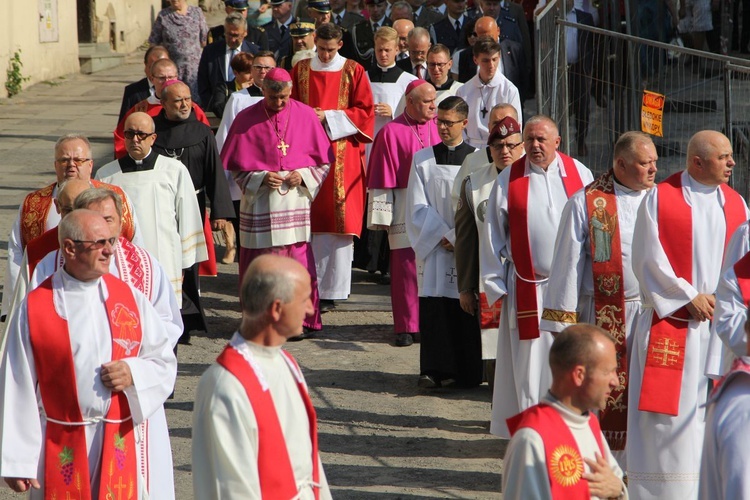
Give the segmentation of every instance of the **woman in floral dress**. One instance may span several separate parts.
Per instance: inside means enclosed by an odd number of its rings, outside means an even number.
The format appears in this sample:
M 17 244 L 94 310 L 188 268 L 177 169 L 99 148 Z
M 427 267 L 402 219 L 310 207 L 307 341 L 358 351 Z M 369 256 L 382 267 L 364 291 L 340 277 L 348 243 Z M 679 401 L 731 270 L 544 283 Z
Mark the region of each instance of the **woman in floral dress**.
M 208 28 L 202 10 L 198 7 L 188 5 L 186 0 L 170 0 L 170 7 L 161 10 L 156 19 L 148 41 L 151 45 L 162 44 L 168 49 L 171 58 L 177 66 L 179 78 L 189 86 L 194 100 L 198 98 L 197 78 L 199 62 L 203 48 L 207 41 Z

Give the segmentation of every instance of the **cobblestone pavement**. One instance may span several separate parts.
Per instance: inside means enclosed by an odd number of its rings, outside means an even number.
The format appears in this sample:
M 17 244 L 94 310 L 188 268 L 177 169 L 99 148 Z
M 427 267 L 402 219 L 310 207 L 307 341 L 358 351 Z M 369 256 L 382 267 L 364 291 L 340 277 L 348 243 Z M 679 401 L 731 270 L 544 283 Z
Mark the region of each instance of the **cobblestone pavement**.
M 315 339 L 288 345 L 289 350 L 297 357 L 307 378 L 319 418 L 320 444 L 324 464 L 335 498 L 411 499 L 426 498 L 500 498 L 501 460 L 507 442 L 490 437 L 487 431 L 490 409 L 490 392 L 486 385 L 472 390 L 440 390 L 427 392 L 416 387 L 420 347 L 396 348 L 393 344 L 388 286 L 375 284 L 368 273 L 355 271 L 352 297 L 338 309 L 323 316 L 325 332 Z M 92 75 L 75 75 L 35 85 L 10 100 L 0 100 L 0 277 L 5 271 L 7 236 L 24 194 L 53 181 L 53 144 L 63 133 L 82 132 L 91 138 L 96 167 L 112 159 L 112 138 L 123 86 L 142 77 L 142 52 L 129 57 L 124 66 Z M 166 402 L 175 466 L 177 499 L 192 499 L 190 447 L 193 394 L 200 375 L 214 359 L 238 324 L 237 265 L 220 265 L 219 277 L 202 281 L 210 333 L 194 336 L 193 345 L 180 347 L 178 379 L 174 399 Z M 0 499 L 16 498 L 7 488 L 1 488 Z

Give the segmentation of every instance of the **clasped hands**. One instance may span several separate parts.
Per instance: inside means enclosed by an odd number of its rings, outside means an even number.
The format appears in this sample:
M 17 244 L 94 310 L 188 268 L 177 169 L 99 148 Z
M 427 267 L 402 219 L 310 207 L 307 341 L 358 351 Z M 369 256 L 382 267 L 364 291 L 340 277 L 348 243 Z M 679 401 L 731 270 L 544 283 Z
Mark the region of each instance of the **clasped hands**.
M 302 178 L 301 174 L 293 170 L 288 176 L 283 177 L 275 172 L 267 172 L 263 180 L 262 184 L 271 189 L 276 189 L 280 188 L 282 184 L 286 183 L 290 188 L 294 188 L 302 184 Z

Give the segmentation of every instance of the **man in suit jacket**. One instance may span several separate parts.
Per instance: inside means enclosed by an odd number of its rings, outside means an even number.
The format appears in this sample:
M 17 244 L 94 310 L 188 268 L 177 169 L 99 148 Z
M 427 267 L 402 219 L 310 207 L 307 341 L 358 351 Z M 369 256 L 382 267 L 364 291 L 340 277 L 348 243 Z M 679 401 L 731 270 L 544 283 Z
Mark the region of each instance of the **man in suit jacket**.
M 495 18 L 501 32 L 501 39 L 509 39 L 518 42 L 522 45 L 523 53 L 523 60 L 527 62 L 526 67 L 527 74 L 526 78 L 530 78 L 532 69 L 533 58 L 533 54 L 529 29 L 525 19 L 525 15 L 522 6 L 514 2 L 507 0 L 479 0 L 479 8 L 472 9 L 466 14 L 470 17 L 487 16 Z
M 587 147 L 585 143 L 588 130 L 589 114 L 594 56 L 593 38 L 591 32 L 576 29 L 566 30 L 566 36 L 569 90 L 571 113 L 574 117 L 576 143 L 578 156 L 587 156 Z M 572 9 L 566 16 L 568 21 L 576 22 L 583 25 L 594 26 L 594 19 L 591 13 L 578 9 Z
M 424 5 L 426 0 L 407 0 L 413 10 L 413 23 L 418 27 L 427 28 L 433 24 L 441 20 L 444 16 L 438 12 L 429 8 Z
M 271 0 L 272 12 L 273 20 L 263 26 L 265 30 L 268 40 L 269 50 L 274 52 L 277 62 L 284 56 L 291 54 L 291 37 L 289 31 L 289 25 L 297 20 L 292 15 L 292 4 L 291 0 Z
M 118 119 L 118 123 L 122 120 L 125 114 L 136 104 L 146 99 L 153 94 L 153 87 L 150 81 L 151 77 L 150 69 L 154 62 L 161 59 L 169 59 L 169 55 L 168 51 L 164 46 L 158 45 L 154 45 L 147 50 L 144 56 L 144 72 L 146 77 L 125 87 Z
M 268 40 L 264 28 L 252 26 L 248 20 L 247 25 L 247 32 L 245 40 L 260 47 L 260 50 L 268 50 Z M 244 19 L 247 19 L 248 11 L 248 0 L 225 0 L 225 11 L 227 15 L 237 12 L 242 15 Z M 209 30 L 208 41 L 209 44 L 215 42 L 224 37 L 224 25 L 223 24 L 213 27 Z
M 397 61 L 396 65 L 403 70 L 414 75 L 418 78 L 427 80 L 429 77 L 427 70 L 427 62 L 426 64 L 427 53 L 431 46 L 429 31 L 426 28 L 416 27 L 408 33 L 409 58 L 404 59 Z
M 496 21 L 491 16 L 483 16 L 477 20 L 474 29 L 478 39 L 482 37 L 489 37 L 493 40 L 499 41 L 500 47 L 501 64 L 500 69 L 503 75 L 511 81 L 519 91 L 522 101 L 528 97 L 527 90 L 528 79 L 525 70 L 526 64 L 521 44 L 513 40 L 502 38 L 501 31 Z M 454 66 L 459 67 L 453 73 L 458 75 L 457 80 L 464 83 L 477 74 L 477 66 L 470 48 L 461 51 L 454 56 Z
M 465 48 L 466 28 L 469 18 L 465 15 L 466 7 L 466 0 L 446 0 L 446 17 L 432 25 L 430 28 L 430 32 L 433 44 L 442 44 L 449 48 L 451 55 L 458 48 Z
M 347 12 L 346 7 L 346 0 L 330 0 L 331 16 L 331 22 L 341 27 L 350 32 L 351 32 L 354 26 L 365 19 L 363 15 L 351 12 Z
M 238 13 L 233 13 L 225 18 L 224 29 L 225 37 L 205 47 L 201 56 L 198 72 L 198 87 L 201 106 L 208 110 L 212 110 L 211 100 L 217 87 L 233 80 L 234 75 L 230 66 L 232 57 L 240 52 L 247 52 L 255 55 L 260 49 L 257 45 L 249 43 L 245 40 L 246 30 L 246 20 Z
M 354 59 L 362 65 L 367 70 L 371 69 L 374 59 L 374 34 L 377 29 L 383 26 L 392 26 L 392 22 L 385 14 L 388 3 L 387 0 L 366 0 L 366 7 L 369 15 L 369 19 L 364 19 L 353 26 L 351 32 L 352 44 L 356 52 L 355 57 L 345 56 L 345 57 Z

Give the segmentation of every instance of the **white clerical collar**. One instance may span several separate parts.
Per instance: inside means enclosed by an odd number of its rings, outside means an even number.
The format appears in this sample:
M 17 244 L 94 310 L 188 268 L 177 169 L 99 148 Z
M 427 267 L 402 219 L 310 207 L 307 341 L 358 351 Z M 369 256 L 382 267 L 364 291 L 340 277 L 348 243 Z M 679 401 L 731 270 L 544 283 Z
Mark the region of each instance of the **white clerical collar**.
M 450 146 L 446 145 L 449 151 L 454 151 L 463 144 L 464 141 L 462 139 L 462 141 L 458 143 L 458 144 L 454 146 Z
M 381 70 L 385 72 L 392 68 L 396 66 L 395 62 L 390 65 L 385 67 L 378 64 L 377 65 Z
M 589 411 L 584 412 L 583 414 L 579 414 L 565 405 L 550 392 L 546 394 L 541 401 L 555 408 L 569 427 L 579 428 L 584 428 L 584 426 L 588 426 L 590 415 Z
M 321 62 L 317 53 L 315 57 L 311 58 L 311 62 L 310 65 L 312 70 L 317 71 L 327 71 L 331 72 L 336 71 L 340 71 L 343 67 L 344 63 L 346 62 L 346 58 L 337 53 L 330 62 L 326 63 Z
M 493 77 L 490 81 L 485 84 L 481 79 L 478 72 L 477 74 L 477 86 L 480 87 L 484 86 L 491 87 L 497 87 L 502 83 L 504 79 L 506 79 L 498 67 Z
M 145 159 L 149 157 L 152 151 L 150 148 L 149 151 L 141 160 L 138 160 L 134 159 L 129 153 L 128 156 L 134 161 L 136 165 L 141 165 L 143 164 Z
M 691 189 L 699 193 L 703 193 L 708 194 L 715 192 L 720 187 L 717 185 L 713 186 L 706 185 L 693 178 L 686 169 L 685 173 L 687 177 L 688 182 Z
M 445 15 L 448 19 L 452 27 L 454 27 L 457 20 L 458 21 L 460 22 L 460 26 L 463 27 L 464 25 L 465 15 L 463 14 L 458 18 L 454 18 L 448 14 Z
M 149 80 L 149 92 L 150 96 L 154 96 L 155 94 L 155 87 L 151 83 Z
M 160 105 L 161 103 L 160 99 L 155 95 L 155 91 L 154 94 L 150 95 L 147 99 L 147 101 L 149 104 L 156 105 Z

